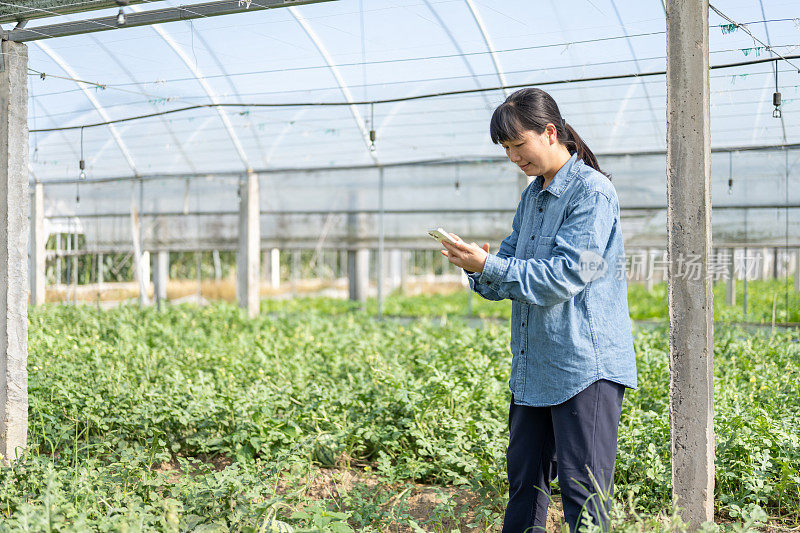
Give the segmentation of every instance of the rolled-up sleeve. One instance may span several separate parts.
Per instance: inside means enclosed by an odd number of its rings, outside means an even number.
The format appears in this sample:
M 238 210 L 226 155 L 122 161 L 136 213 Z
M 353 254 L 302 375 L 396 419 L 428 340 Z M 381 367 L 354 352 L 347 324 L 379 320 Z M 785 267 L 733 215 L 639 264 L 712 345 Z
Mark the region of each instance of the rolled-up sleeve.
M 496 256 L 490 254 L 487 258 L 487 260 L 492 257 L 504 258 L 513 257 L 515 253 L 527 193 L 529 193 L 527 188 L 523 193 L 520 201 L 517 207 L 512 224 L 512 232 L 501 243 Z M 497 291 L 487 283 L 487 279 L 480 273 L 472 272 L 464 270 L 467 275 L 469 284 L 471 289 L 486 299 L 496 301 L 502 300 L 508 298 Z
M 617 198 L 610 198 L 600 191 L 588 191 L 571 204 L 568 214 L 555 236 L 551 257 L 536 259 L 522 259 L 511 256 L 489 255 L 476 283 L 486 286 L 500 297 L 540 306 L 551 306 L 569 300 L 579 293 L 592 280 L 591 276 L 581 276 L 581 254 L 589 251 L 603 258 L 618 212 Z M 515 245 L 518 226 L 515 226 L 514 239 Z

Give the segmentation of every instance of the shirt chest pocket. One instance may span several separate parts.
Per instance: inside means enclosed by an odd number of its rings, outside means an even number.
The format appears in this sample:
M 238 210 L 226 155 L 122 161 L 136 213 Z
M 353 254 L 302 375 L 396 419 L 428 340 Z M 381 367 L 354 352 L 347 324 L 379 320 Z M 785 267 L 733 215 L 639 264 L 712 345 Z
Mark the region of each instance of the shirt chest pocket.
M 544 259 L 549 258 L 552 254 L 553 249 L 555 240 L 555 236 L 540 236 L 536 245 L 533 257 L 535 259 Z

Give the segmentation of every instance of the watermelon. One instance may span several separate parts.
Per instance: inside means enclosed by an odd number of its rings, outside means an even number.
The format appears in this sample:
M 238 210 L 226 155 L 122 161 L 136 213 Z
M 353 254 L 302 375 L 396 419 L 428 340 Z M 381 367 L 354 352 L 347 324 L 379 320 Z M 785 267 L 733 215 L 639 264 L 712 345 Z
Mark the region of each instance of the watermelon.
M 294 533 L 294 527 L 287 523 L 279 520 L 274 519 L 270 519 L 264 523 L 264 527 L 259 530 L 268 533 Z
M 328 467 L 335 466 L 337 457 L 341 449 L 338 439 L 334 435 L 328 434 L 322 434 L 317 437 L 314 449 L 314 460 L 322 466 Z

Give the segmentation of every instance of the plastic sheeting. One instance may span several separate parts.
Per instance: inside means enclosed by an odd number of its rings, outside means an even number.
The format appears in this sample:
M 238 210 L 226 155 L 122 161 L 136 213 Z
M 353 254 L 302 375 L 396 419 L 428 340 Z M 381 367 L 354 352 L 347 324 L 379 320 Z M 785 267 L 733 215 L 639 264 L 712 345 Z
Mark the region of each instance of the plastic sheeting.
M 142 215 L 144 246 L 147 250 L 236 249 L 239 205 L 237 186 L 240 175 L 210 175 L 198 177 L 165 176 L 138 180 L 45 184 L 45 215 L 52 224 L 80 220 L 90 250 L 129 250 L 132 242 L 131 216 L 132 208 Z M 386 247 L 436 247 L 425 234 L 427 229 L 441 226 L 470 240 L 491 242 L 495 248 L 511 230 L 511 222 L 526 180 L 507 160 L 389 166 L 384 168 L 383 217 Z M 379 231 L 379 168 L 354 168 L 341 170 L 272 172 L 259 174 L 262 247 L 297 248 L 338 248 L 377 247 Z M 800 245 L 800 149 L 714 152 L 712 158 L 713 241 L 717 245 L 749 244 L 778 245 Z M 666 171 L 664 154 L 600 157 L 602 170 L 610 172 L 620 200 L 624 236 L 627 247 L 666 246 Z M 80 203 L 75 202 L 79 187 Z

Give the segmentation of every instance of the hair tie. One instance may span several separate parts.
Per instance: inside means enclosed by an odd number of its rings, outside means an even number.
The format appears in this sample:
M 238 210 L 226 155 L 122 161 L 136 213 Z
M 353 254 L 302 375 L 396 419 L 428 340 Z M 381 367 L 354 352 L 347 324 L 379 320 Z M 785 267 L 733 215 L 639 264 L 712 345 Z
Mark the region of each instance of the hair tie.
M 566 121 L 562 116 L 562 125 L 565 129 L 566 127 Z

